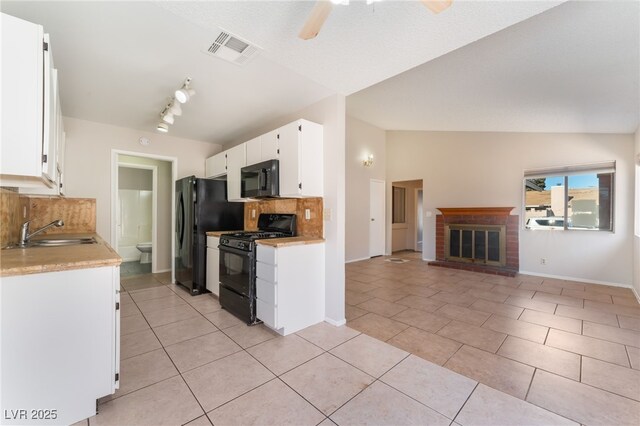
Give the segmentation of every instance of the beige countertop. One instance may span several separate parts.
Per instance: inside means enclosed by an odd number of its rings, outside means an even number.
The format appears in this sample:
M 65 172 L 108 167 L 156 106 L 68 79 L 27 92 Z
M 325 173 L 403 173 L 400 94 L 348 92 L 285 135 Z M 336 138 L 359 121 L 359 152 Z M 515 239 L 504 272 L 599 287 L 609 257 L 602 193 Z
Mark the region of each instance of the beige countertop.
M 298 236 L 294 237 L 290 237 L 269 239 L 259 240 L 256 241 L 256 244 L 274 247 L 282 247 L 298 245 L 314 244 L 323 243 L 326 241 L 322 238 L 303 236 Z
M 121 257 L 100 237 L 96 234 L 54 234 L 40 237 L 44 238 L 63 238 L 94 237 L 98 244 L 82 244 L 66 246 L 17 248 L 0 250 L 0 276 L 5 277 L 30 274 L 90 268 L 119 265 L 122 261 Z

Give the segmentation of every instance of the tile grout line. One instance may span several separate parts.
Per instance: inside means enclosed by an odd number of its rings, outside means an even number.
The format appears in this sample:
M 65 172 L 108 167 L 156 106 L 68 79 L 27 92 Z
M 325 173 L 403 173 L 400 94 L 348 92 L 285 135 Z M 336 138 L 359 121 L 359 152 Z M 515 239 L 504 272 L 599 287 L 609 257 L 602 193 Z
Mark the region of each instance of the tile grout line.
M 476 381 L 476 384 L 473 389 L 469 394 L 464 402 L 453 417 L 452 422 L 455 422 L 456 419 L 467 403 L 478 387 L 480 383 L 481 382 Z

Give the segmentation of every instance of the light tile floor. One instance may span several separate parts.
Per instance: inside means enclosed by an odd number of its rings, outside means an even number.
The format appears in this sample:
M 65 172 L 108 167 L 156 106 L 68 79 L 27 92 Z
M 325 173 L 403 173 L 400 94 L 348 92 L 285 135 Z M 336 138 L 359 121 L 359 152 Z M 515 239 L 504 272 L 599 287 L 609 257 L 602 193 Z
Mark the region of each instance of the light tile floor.
M 336 327 L 322 323 L 283 338 L 262 325 L 248 327 L 222 309 L 212 295 L 190 296 L 183 288 L 170 284 L 168 273 L 122 278 L 121 345 L 121 387 L 115 394 L 100 401 L 99 414 L 79 424 L 150 425 L 252 425 L 346 425 L 561 424 L 639 424 L 640 411 L 640 308 L 624 289 L 525 277 L 513 279 L 429 267 L 413 254 L 401 254 L 411 262 L 396 265 L 379 258 L 347 265 L 347 327 Z M 563 298 L 535 298 L 540 292 Z M 559 305 L 583 310 L 570 310 L 557 313 Z
M 348 326 L 481 383 L 456 418 L 457 423 L 469 422 L 467 415 L 482 407 L 500 391 L 582 424 L 640 424 L 640 306 L 630 289 L 523 275 L 512 278 L 428 266 L 420 257 L 420 253 L 400 252 L 392 256 L 410 261 L 400 264 L 389 262 L 386 256 L 346 265 L 346 313 Z M 519 413 L 505 405 L 505 412 L 515 417 L 486 418 L 486 423 L 518 423 Z

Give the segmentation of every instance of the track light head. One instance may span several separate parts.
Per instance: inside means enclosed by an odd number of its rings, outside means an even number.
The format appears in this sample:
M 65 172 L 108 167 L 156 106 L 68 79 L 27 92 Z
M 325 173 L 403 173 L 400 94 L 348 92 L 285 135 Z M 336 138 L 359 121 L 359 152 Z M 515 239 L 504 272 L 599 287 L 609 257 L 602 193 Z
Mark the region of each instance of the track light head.
M 167 133 L 169 129 L 168 125 L 165 123 L 160 123 L 157 125 L 157 129 L 159 132 L 166 133 Z
M 181 88 L 175 91 L 175 99 L 180 103 L 185 103 L 190 100 L 191 97 L 195 95 L 195 90 L 191 89 L 189 85 L 192 79 L 188 77 Z
M 173 124 L 174 122 L 174 117 L 172 113 L 168 112 L 167 113 L 161 114 L 162 121 L 168 124 Z
M 182 114 L 182 110 L 179 102 L 175 102 L 175 97 L 170 104 L 169 107 L 168 111 L 175 116 L 181 116 Z

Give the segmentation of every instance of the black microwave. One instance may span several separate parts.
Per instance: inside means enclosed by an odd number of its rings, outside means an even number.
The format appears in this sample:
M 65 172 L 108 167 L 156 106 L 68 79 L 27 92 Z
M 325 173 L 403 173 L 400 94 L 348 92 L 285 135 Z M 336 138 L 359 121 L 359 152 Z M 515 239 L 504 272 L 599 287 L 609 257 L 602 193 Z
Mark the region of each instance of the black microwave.
M 275 197 L 279 196 L 279 160 L 269 160 L 241 168 L 241 198 L 256 198 Z

